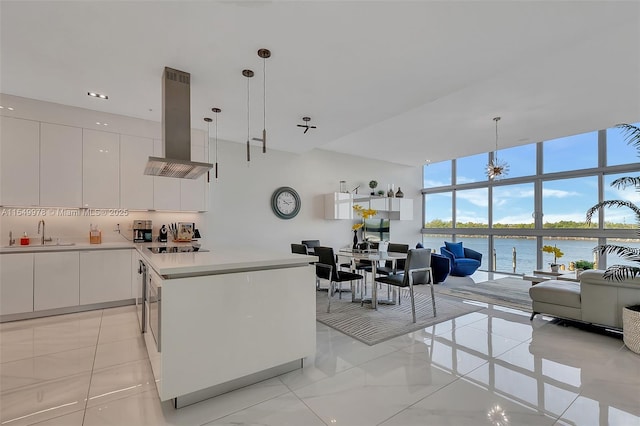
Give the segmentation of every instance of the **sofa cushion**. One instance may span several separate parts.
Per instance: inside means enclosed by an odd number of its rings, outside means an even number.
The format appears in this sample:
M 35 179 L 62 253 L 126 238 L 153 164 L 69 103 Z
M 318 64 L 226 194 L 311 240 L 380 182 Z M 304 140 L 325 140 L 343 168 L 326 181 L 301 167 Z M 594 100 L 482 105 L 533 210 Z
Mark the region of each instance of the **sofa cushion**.
M 464 251 L 462 246 L 462 242 L 457 243 L 447 242 L 445 240 L 445 246 L 447 250 L 451 252 L 456 259 L 459 258 L 464 258 Z
M 580 284 L 574 282 L 555 280 L 549 280 L 533 286 L 529 289 L 529 293 L 532 300 L 540 302 L 576 308 L 580 310 L 581 306 Z

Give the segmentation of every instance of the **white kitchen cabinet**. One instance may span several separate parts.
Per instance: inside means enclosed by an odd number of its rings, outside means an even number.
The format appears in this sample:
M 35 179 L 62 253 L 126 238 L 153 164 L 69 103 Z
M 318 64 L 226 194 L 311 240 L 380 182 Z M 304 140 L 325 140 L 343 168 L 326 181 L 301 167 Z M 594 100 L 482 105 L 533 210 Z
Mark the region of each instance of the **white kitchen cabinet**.
M 390 206 L 389 201 L 391 199 L 384 197 L 375 197 L 370 199 L 369 204 L 371 209 L 374 209 L 380 212 L 384 212 L 388 211 Z
M 159 210 L 167 210 L 180 211 L 180 183 L 181 179 L 177 178 L 163 177 L 153 176 L 154 184 L 153 196 L 154 198 L 154 209 Z M 154 139 L 154 156 L 159 157 L 164 157 L 164 152 L 162 142 L 163 141 Z
M 205 193 L 207 185 L 206 180 L 206 174 L 196 179 L 180 179 L 180 210 L 185 211 L 203 211 L 207 210 L 205 204 Z M 191 135 L 191 161 L 204 162 L 208 162 L 205 153 L 204 141 L 206 136 L 203 132 L 192 130 Z
M 94 208 L 118 208 L 120 195 L 119 172 L 120 157 L 119 152 L 119 134 L 83 129 L 83 207 Z
M 344 193 L 336 192 L 334 193 L 325 194 L 324 200 L 325 214 L 325 219 L 354 219 L 353 210 L 353 196 L 349 193 Z
M 154 198 L 153 194 L 154 184 L 154 177 L 143 174 L 149 157 L 154 155 L 153 146 L 153 139 L 124 135 L 120 135 L 120 207 L 124 209 L 143 210 L 150 210 L 154 208 Z
M 80 252 L 80 304 L 82 305 L 132 299 L 131 284 L 131 250 L 124 249 L 122 250 L 89 250 Z
M 34 267 L 34 253 L 20 253 L 18 254 L 6 254 L 0 255 L 0 315 L 14 314 L 18 313 L 33 312 L 34 308 L 34 289 L 33 285 Z
M 39 206 L 39 155 L 40 129 L 39 122 L 0 116 L 0 204 L 6 206 Z
M 79 305 L 79 251 L 66 251 L 64 252 L 34 253 L 34 262 L 33 299 L 34 311 L 75 306 Z
M 82 207 L 83 147 L 81 128 L 45 123 L 40 123 L 40 206 Z
M 413 200 L 405 198 L 389 198 L 389 218 L 399 220 L 413 220 Z

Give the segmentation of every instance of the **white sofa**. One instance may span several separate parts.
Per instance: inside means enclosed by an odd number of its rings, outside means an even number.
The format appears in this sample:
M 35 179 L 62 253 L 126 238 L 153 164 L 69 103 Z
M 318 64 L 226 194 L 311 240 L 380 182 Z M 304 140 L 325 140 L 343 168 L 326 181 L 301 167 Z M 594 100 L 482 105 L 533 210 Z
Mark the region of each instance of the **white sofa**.
M 615 328 L 622 329 L 622 308 L 631 305 L 640 304 L 640 278 L 618 281 L 603 279 L 603 270 L 587 270 L 580 275 L 580 283 L 556 280 L 546 281 L 533 286 L 528 290 L 532 301 L 532 312 L 531 321 L 539 313 Z

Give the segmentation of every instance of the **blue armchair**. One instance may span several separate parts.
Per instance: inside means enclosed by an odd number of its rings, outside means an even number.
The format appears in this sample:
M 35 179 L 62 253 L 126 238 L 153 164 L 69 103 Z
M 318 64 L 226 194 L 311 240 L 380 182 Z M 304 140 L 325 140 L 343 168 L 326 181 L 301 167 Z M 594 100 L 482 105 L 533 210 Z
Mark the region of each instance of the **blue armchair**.
M 462 243 L 455 243 L 445 242 L 445 246 L 440 248 L 441 254 L 449 258 L 451 265 L 451 275 L 456 276 L 466 276 L 471 275 L 480 267 L 482 259 L 482 255 L 481 253 L 471 249 L 462 247 Z

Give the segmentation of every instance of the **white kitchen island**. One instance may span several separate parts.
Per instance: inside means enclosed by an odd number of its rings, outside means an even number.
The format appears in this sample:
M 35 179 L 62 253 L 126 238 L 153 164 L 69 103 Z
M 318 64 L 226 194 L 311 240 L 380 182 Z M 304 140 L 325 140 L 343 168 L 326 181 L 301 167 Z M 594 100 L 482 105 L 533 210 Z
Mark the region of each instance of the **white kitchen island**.
M 214 250 L 207 252 L 153 254 L 143 245 L 139 250 L 148 267 L 149 304 L 148 326 L 145 340 L 150 357 L 160 399 L 164 401 L 172 399 L 177 408 L 302 367 L 303 359 L 315 353 L 315 271 L 309 263 L 318 259 L 314 256 L 307 256 L 284 253 L 243 250 Z

